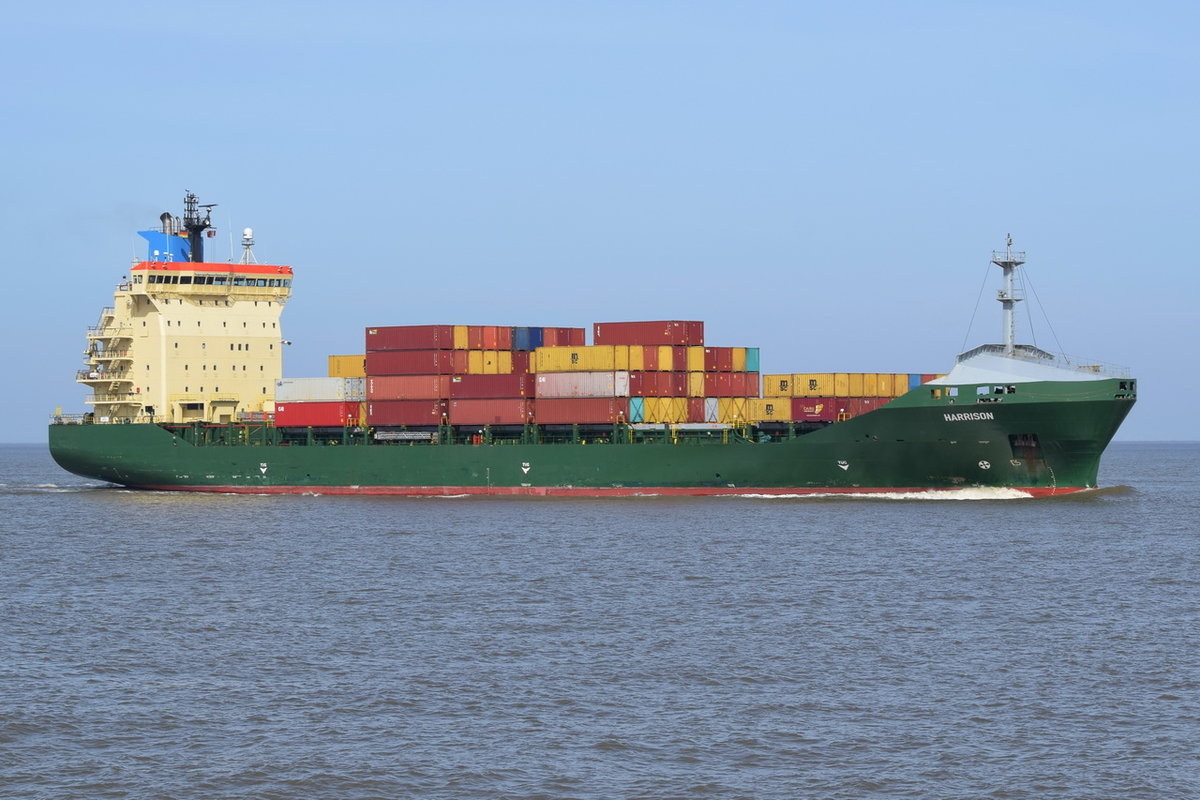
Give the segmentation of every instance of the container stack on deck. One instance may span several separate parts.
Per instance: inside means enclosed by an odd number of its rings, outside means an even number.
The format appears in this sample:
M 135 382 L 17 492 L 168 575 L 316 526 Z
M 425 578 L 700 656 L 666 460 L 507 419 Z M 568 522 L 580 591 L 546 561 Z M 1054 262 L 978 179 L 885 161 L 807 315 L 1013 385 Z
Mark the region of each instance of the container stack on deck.
M 832 422 L 851 418 L 878 408 L 926 382 L 939 376 L 932 374 L 885 373 L 803 373 L 799 374 L 772 374 L 764 376 L 763 395 L 788 408 L 791 421 L 804 422 Z
M 429 426 L 447 424 L 458 426 L 523 425 L 533 421 L 532 353 L 545 342 L 566 345 L 584 342 L 585 332 L 583 328 L 440 325 L 367 327 L 365 357 L 367 424 L 374 426 Z
M 275 425 L 286 427 L 338 427 L 363 424 L 363 402 L 365 398 L 365 379 L 361 377 L 328 377 L 322 378 L 279 379 L 275 386 Z
M 610 425 L 620 423 L 829 423 L 853 417 L 879 407 L 937 375 L 898 373 L 812 373 L 759 375 L 759 348 L 706 346 L 703 321 L 595 322 L 589 346 L 583 328 L 444 325 L 380 326 L 365 329 L 365 355 L 329 355 L 329 378 L 288 379 L 277 384 L 276 425 L 330 427 L 365 424 L 373 427 Z

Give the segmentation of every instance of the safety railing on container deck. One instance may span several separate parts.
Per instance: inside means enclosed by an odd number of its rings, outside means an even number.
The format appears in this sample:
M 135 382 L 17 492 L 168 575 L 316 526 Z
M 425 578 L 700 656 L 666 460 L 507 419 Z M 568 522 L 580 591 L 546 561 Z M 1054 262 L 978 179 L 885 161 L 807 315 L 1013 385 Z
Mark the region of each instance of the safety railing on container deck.
M 73 414 L 57 414 L 51 415 L 50 420 L 51 424 L 61 425 L 76 424 L 74 425 L 85 424 L 91 424 L 94 418 L 91 414 L 79 413 Z

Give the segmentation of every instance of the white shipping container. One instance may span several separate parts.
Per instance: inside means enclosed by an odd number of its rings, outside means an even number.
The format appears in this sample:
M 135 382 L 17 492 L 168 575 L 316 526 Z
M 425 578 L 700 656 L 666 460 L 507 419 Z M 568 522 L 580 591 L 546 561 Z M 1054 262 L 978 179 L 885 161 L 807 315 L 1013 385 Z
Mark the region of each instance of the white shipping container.
M 276 403 L 299 402 L 345 402 L 366 401 L 365 388 L 366 379 L 362 377 L 313 377 L 276 380 L 275 399 Z
M 535 383 L 535 396 L 541 398 L 608 398 L 629 396 L 629 371 L 604 372 L 567 372 L 538 374 Z

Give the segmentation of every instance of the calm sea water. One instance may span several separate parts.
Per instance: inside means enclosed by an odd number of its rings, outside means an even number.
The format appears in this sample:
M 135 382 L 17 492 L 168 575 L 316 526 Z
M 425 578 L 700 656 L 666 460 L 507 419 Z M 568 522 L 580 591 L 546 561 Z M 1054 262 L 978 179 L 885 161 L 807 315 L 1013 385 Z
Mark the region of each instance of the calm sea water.
M 0 796 L 7 798 L 691 798 L 1181 798 L 1200 793 L 1200 444 L 1118 444 L 1109 449 L 1099 493 L 1047 500 L 789 499 L 437 499 L 225 496 L 137 493 L 97 485 L 59 471 L 40 447 L 0 447 Z

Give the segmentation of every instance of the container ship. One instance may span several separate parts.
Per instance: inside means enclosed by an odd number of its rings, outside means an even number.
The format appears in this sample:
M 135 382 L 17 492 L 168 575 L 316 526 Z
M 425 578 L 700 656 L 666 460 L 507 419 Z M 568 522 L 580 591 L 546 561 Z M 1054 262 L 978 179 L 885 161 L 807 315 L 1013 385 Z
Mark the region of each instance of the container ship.
M 379 325 L 365 327 L 362 353 L 329 356 L 327 376 L 283 378 L 281 314 L 292 292 L 293 268 L 256 262 L 252 229 L 244 229 L 239 262 L 206 262 L 203 241 L 214 234 L 210 208 L 188 191 L 182 218 L 163 213 L 159 228 L 139 232 L 148 242 L 148 259 L 134 264 L 87 335 L 84 365 L 75 378 L 90 390 L 85 414 L 53 414 L 49 428 L 50 454 L 68 472 L 130 488 L 199 492 L 442 495 L 621 496 L 634 495 L 767 495 L 938 491 L 998 486 L 1039 497 L 1095 488 L 1101 455 L 1136 400 L 1136 381 L 1123 369 L 1081 361 L 1015 342 L 1015 273 L 1026 259 L 1011 243 L 991 259 L 1001 270 L 1002 340 L 961 353 L 948 373 L 760 373 L 758 348 L 710 345 L 702 322 L 681 320 L 594 323 L 589 329 L 526 325 Z

